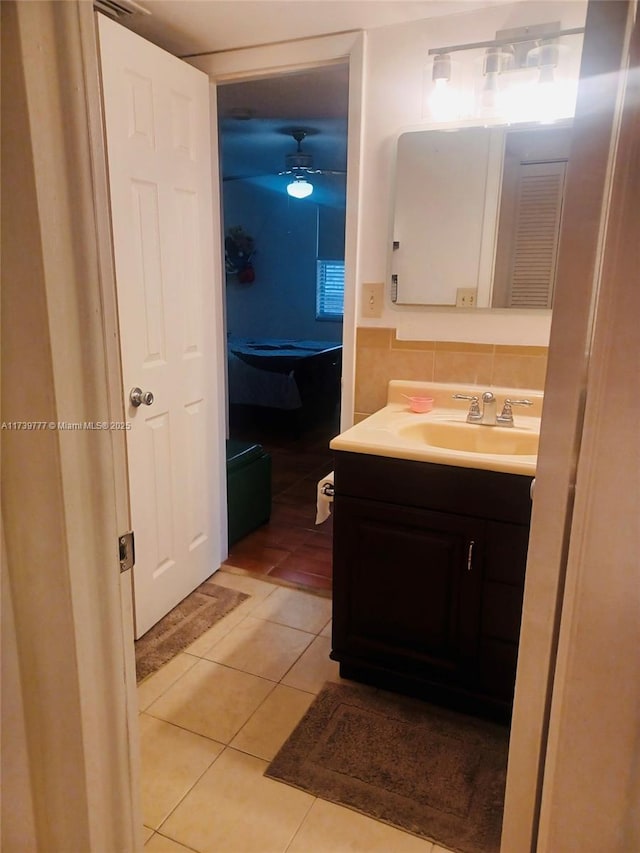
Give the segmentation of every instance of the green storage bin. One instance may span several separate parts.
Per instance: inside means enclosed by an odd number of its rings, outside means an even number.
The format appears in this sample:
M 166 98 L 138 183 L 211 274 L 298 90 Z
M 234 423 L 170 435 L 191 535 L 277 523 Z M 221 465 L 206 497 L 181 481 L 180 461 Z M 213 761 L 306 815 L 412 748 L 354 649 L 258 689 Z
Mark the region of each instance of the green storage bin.
M 247 535 L 261 525 L 269 521 L 271 510 L 271 457 L 260 444 L 244 442 L 230 439 L 227 443 L 227 477 L 228 529 L 229 545 L 233 544 Z

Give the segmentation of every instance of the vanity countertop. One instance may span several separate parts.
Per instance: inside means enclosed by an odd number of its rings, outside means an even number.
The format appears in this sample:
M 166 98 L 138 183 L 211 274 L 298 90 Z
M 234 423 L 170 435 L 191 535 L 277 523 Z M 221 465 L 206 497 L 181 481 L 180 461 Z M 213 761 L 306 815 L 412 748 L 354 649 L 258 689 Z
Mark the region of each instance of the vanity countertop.
M 337 436 L 330 442 L 330 449 L 410 460 L 533 476 L 536 470 L 538 441 L 543 395 L 540 391 L 455 384 L 415 382 L 395 380 L 389 383 L 387 405 Z M 532 407 L 522 408 L 514 406 L 514 427 L 467 424 L 468 401 L 452 399 L 454 394 L 474 394 L 480 397 L 488 389 L 497 397 L 499 413 L 506 397 L 512 400 L 527 399 L 533 403 Z M 413 413 L 405 396 L 428 396 L 434 399 L 433 410 L 426 413 Z

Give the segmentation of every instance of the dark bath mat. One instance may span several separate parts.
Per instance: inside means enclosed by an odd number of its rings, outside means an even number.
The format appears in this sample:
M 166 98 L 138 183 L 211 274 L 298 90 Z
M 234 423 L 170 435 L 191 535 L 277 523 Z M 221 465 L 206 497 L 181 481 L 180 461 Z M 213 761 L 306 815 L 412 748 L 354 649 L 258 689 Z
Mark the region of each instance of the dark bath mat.
M 509 735 L 507 728 L 406 697 L 360 685 L 327 683 L 265 772 L 267 776 L 292 785 L 324 799 L 348 807 L 462 853 L 499 853 Z
M 164 617 L 135 643 L 136 673 L 138 682 L 153 672 L 180 652 L 248 597 L 245 593 L 219 586 L 209 579 L 198 587 Z

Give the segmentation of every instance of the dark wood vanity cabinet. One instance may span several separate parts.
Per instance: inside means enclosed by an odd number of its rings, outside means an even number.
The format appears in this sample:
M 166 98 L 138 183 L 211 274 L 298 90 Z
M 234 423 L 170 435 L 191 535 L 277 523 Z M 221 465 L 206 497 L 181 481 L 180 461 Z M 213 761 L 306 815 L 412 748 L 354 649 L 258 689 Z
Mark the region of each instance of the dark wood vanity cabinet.
M 530 515 L 530 477 L 337 451 L 335 465 L 332 658 L 339 661 L 342 676 L 432 699 L 460 709 L 502 717 L 508 716 L 513 696 Z

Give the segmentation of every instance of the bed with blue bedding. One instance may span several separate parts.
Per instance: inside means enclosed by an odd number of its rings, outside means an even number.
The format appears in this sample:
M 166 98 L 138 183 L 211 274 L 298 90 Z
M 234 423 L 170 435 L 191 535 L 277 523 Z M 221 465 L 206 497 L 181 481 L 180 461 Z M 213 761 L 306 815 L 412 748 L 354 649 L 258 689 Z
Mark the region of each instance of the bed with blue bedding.
M 265 338 L 255 338 L 228 336 L 228 381 L 230 406 L 248 406 L 290 412 L 303 419 L 313 419 L 331 415 L 339 401 L 342 364 L 342 346 L 338 343 L 325 341 Z

